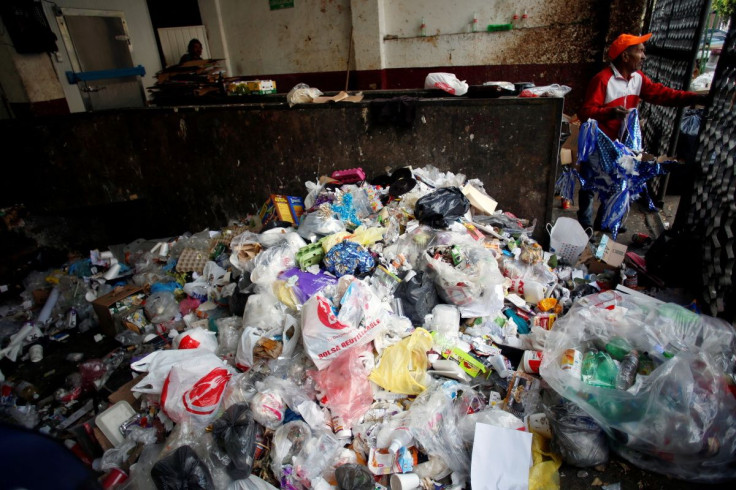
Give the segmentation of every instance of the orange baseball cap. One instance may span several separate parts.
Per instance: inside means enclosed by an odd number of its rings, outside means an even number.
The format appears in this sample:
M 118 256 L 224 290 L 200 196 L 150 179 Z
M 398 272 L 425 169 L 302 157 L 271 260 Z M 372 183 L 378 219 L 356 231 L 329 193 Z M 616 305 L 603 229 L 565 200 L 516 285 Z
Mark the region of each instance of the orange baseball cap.
M 615 60 L 621 53 L 631 46 L 634 46 L 645 42 L 651 38 L 652 34 L 649 33 L 641 36 L 636 36 L 629 34 L 622 34 L 615 39 L 609 48 L 608 55 L 611 60 Z

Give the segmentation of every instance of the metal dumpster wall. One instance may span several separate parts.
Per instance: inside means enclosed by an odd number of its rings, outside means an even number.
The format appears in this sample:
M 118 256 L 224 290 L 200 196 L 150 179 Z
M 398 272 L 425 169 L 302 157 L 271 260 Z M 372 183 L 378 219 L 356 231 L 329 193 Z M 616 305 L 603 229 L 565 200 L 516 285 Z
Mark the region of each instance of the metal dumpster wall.
M 500 207 L 521 217 L 537 220 L 536 237 L 543 240 L 544 223 L 550 220 L 563 99 L 413 99 L 416 116 L 410 127 L 376 123 L 371 116 L 370 101 L 293 107 L 282 104 L 167 108 L 113 111 L 12 122 L 1 126 L 0 141 L 15 156 L 4 167 L 1 187 L 2 205 L 24 203 L 32 214 L 45 215 L 47 224 L 38 233 L 54 233 L 53 241 L 74 244 L 95 235 L 96 240 L 121 241 L 143 236 L 150 238 L 222 226 L 230 219 L 256 212 L 270 193 L 305 195 L 304 182 L 339 169 L 362 166 L 370 177 L 384 172 L 387 167 L 434 165 L 444 171 L 460 172 L 482 180 L 489 194 L 500 203 Z

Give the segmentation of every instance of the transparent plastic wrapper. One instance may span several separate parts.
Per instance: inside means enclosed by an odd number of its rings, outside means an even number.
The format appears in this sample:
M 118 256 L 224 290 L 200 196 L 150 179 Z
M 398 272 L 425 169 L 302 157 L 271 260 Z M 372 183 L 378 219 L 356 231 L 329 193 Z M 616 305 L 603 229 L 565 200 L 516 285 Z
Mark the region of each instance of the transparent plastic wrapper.
M 259 477 L 255 475 L 250 475 L 247 479 L 237 480 L 232 482 L 227 488 L 227 490 L 280 490 L 272 485 Z
M 235 316 L 230 317 L 225 317 L 215 320 L 218 332 L 217 331 L 218 347 L 216 352 L 218 356 L 228 357 L 235 354 L 241 334 L 241 329 L 242 321 L 241 317 Z
M 280 394 L 275 390 L 269 388 L 259 392 L 251 399 L 250 404 L 254 420 L 269 429 L 276 429 L 283 424 L 285 414 L 287 406 Z
M 431 350 L 433 342 L 431 335 L 422 328 L 417 328 L 411 335 L 396 344 L 385 349 L 378 365 L 371 374 L 369 379 L 388 391 L 410 395 L 417 395 L 426 389 L 429 378 L 427 371 L 429 364 L 427 358 L 427 351 Z
M 226 452 L 231 461 L 228 467 L 228 473 L 235 479 L 247 478 L 250 474 L 253 466 L 256 446 L 256 439 L 257 425 L 252 416 L 249 406 L 245 404 L 237 404 L 228 408 L 223 415 L 214 422 L 212 431 L 215 440 L 219 448 Z
M 306 245 L 306 242 L 294 232 L 289 232 L 283 240 L 275 245 L 261 252 L 254 260 L 254 265 L 250 277 L 253 283 L 264 288 L 270 289 L 272 284 L 276 279 L 279 273 L 283 271 L 297 266 L 296 259 L 296 254 L 300 248 Z
M 324 369 L 320 371 L 313 371 L 308 373 L 314 380 L 322 396 L 326 397 L 326 404 L 333 416 L 341 417 L 345 428 L 349 428 L 366 412 L 373 402 L 373 393 L 368 377 L 373 366 L 372 350 L 370 346 L 362 346 L 346 350 Z
M 232 376 L 230 381 L 227 386 L 224 394 L 222 406 L 226 409 L 233 405 L 241 403 L 249 403 L 251 401 L 258 391 L 250 373 L 240 373 Z
M 542 399 L 543 408 L 551 427 L 553 437 L 551 443 L 552 450 L 561 455 L 565 462 L 574 466 L 583 467 L 590 467 L 607 463 L 609 458 L 608 442 L 605 433 L 597 423 L 581 408 L 574 403 L 561 397 L 552 390 L 545 390 Z
M 412 435 L 430 458 L 434 456 L 440 459 L 454 472 L 453 481 L 463 482 L 467 480 L 470 474 L 471 453 L 465 445 L 458 424 L 458 411 L 454 405 L 459 391 L 470 388 L 453 381 L 432 382 L 428 389 L 419 395 L 412 404 L 408 412 L 408 424 Z
M 208 352 L 208 356 L 202 356 L 192 360 L 186 360 L 172 366 L 164 383 L 161 395 L 161 404 L 166 415 L 174 421 L 179 423 L 183 421 L 191 422 L 194 427 L 205 427 L 216 415 L 223 397 L 223 393 L 230 378 L 231 374 L 223 361 L 213 354 Z
M 315 210 L 302 216 L 298 230 L 298 234 L 305 239 L 309 239 L 313 236 L 325 236 L 340 232 L 345 230 L 345 226 L 342 220 L 336 218 L 329 204 L 324 203 Z
M 419 199 L 416 204 L 414 214 L 419 221 L 434 228 L 444 228 L 467 213 L 470 207 L 470 203 L 460 189 L 456 187 L 449 187 L 439 189 Z
M 305 445 L 312 435 L 312 431 L 306 423 L 302 421 L 293 421 L 284 424 L 277 429 L 274 433 L 272 441 L 272 457 L 271 469 L 275 477 L 280 480 L 283 475 L 283 469 L 285 465 L 293 466 L 293 459 L 301 452 Z
M 217 349 L 218 345 L 217 336 L 216 332 L 211 332 L 202 328 L 193 328 L 180 333 L 174 340 L 173 347 L 177 349 L 203 349 L 214 353 Z
M 172 453 L 158 461 L 151 470 L 151 476 L 158 490 L 172 490 L 184 488 L 192 490 L 209 490 L 214 488 L 214 481 L 208 468 L 191 447 L 185 445 L 180 447 Z
M 236 366 L 242 370 L 250 369 L 258 359 L 271 360 L 269 359 L 291 358 L 297 346 L 301 333 L 298 321 L 291 315 L 283 315 L 282 321 L 268 331 L 255 327 L 246 326 L 241 335 L 235 357 Z
M 480 245 L 473 243 L 463 243 L 459 245 L 444 245 L 430 248 L 424 253 L 423 258 L 427 271 L 433 279 L 440 297 L 447 303 L 457 305 L 463 318 L 492 316 L 497 314 L 502 310 L 504 298 L 503 285 L 504 279 L 498 268 L 498 263 L 491 251 Z M 453 254 L 457 253 L 459 260 L 457 264 L 449 263 L 441 258 L 431 254 L 443 251 Z M 449 238 L 455 234 L 447 234 Z
M 151 478 L 151 469 L 156 462 L 163 447 L 163 444 L 152 444 L 144 447 L 139 458 L 130 468 L 130 477 L 121 488 L 133 490 L 153 490 L 156 488 Z
M 466 181 L 466 177 L 463 173 L 455 174 L 451 172 L 443 172 L 433 165 L 427 165 L 423 167 L 412 169 L 412 172 L 415 177 L 422 182 L 433 188 L 456 187 L 462 187 Z
M 172 293 L 167 291 L 164 291 L 152 294 L 146 299 L 145 308 L 144 308 L 147 316 L 150 321 L 155 324 L 167 322 L 173 320 L 179 313 L 178 303 Z
M 258 234 L 246 231 L 241 234 L 233 238 L 230 243 L 230 249 L 233 250 L 229 260 L 231 264 L 242 272 L 251 272 L 254 266 L 253 259 L 262 251 L 263 247 L 258 240 Z
M 290 90 L 287 95 L 287 102 L 291 108 L 292 107 L 297 104 L 313 103 L 314 99 L 324 94 L 319 89 L 310 87 L 304 83 L 299 83 Z
M 547 97 L 563 97 L 573 89 L 565 85 L 553 84 L 552 85 L 531 87 L 524 90 L 520 96 Z
M 330 303 L 322 293 L 318 293 L 308 300 L 302 310 L 302 337 L 304 348 L 318 369 L 323 369 L 338 356 L 342 350 L 367 344 L 372 341 L 385 324 L 388 314 L 380 300 L 372 291 L 369 285 L 362 281 L 353 279 L 341 300 L 341 309 L 336 316 Z
M 524 429 L 525 425 L 523 420 L 510 413 L 503 410 L 491 408 L 487 409 L 460 417 L 458 429 L 459 429 L 462 439 L 467 446 L 471 449 L 475 434 L 475 427 L 476 423 L 480 423 L 517 430 Z
M 277 299 L 273 294 L 268 293 L 254 294 L 248 297 L 243 315 L 243 327 L 255 327 L 261 329 L 270 329 L 277 325 L 282 324 L 286 315 L 286 309 L 282 306 L 280 307 Z
M 611 291 L 585 297 L 576 302 L 566 316 L 558 321 L 547 337 L 540 373 L 552 388 L 584 409 L 622 449 L 619 453 L 636 465 L 690 481 L 711 482 L 735 477 L 736 432 L 730 430 L 736 420 L 736 402 L 725 383 L 726 376 L 733 373 L 735 334 L 733 329 L 722 320 L 694 313 L 677 305 L 637 295 L 626 295 Z M 608 351 L 618 356 L 634 350 L 647 354 L 653 362 L 651 374 L 637 373 L 634 383 L 627 391 L 597 386 L 584 382 L 582 373 L 587 373 L 585 359 L 577 372 L 564 368 L 564 355 L 570 348 L 579 352 Z M 626 339 L 625 347 L 616 339 Z
M 306 487 L 310 486 L 311 482 L 324 473 L 331 465 L 337 452 L 342 448 L 344 442 L 336 438 L 331 432 L 323 431 L 324 432 L 313 433 L 313 436 L 307 440 L 302 450 L 294 459 L 294 469 L 297 477 Z
M 429 73 L 426 77 L 424 87 L 426 89 L 440 89 L 452 95 L 461 96 L 468 92 L 469 85 L 464 81 L 460 81 L 454 74 L 448 73 L 437 72 L 433 73 Z

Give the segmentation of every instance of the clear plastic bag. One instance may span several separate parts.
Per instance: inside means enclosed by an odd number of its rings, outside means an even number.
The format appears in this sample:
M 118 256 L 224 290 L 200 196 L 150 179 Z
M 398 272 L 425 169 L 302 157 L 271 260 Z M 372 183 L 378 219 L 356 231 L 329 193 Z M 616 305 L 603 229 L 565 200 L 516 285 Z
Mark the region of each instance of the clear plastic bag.
M 725 321 L 703 315 L 698 315 L 675 304 L 665 303 L 643 296 L 607 292 L 585 297 L 575 303 L 568 314 L 557 322 L 547 338 L 540 372 L 550 386 L 585 410 L 622 448 L 621 455 L 639 454 L 641 458 L 630 458 L 633 464 L 691 481 L 716 481 L 736 477 L 732 456 L 736 451 L 736 434 L 729 429 L 735 421 L 736 401 L 724 383 L 725 375 L 733 373 L 733 355 L 736 344 L 736 333 Z M 564 369 L 560 362 L 567 350 L 575 349 L 581 358 L 588 352 L 611 350 L 616 338 L 626 339 L 628 352 L 648 353 L 655 365 L 650 374 L 637 373 L 633 386 L 626 391 L 596 386 L 584 382 L 578 371 Z M 583 357 L 582 373 L 589 373 Z
M 146 314 L 151 322 L 156 324 L 171 321 L 179 314 L 178 304 L 173 294 L 167 291 L 164 291 L 152 294 L 146 299 L 145 308 Z
M 310 87 L 304 83 L 299 83 L 290 90 L 286 98 L 290 108 L 297 104 L 311 103 L 316 98 L 324 94 L 319 89 Z
M 465 81 L 460 81 L 454 74 L 448 73 L 437 72 L 435 73 L 429 73 L 426 77 L 424 87 L 426 89 L 440 89 L 452 95 L 461 96 L 467 93 L 469 86 Z

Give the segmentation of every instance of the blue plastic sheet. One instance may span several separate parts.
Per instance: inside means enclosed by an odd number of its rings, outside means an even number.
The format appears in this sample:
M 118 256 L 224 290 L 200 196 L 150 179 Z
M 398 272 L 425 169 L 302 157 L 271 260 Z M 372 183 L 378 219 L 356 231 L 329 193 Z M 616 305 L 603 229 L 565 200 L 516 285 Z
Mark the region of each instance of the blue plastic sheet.
M 641 161 L 642 142 L 637 110 L 633 109 L 622 124 L 621 140 L 613 141 L 599 129 L 596 120 L 589 120 L 582 125 L 578 140 L 579 162 L 588 162 L 580 168 L 579 180 L 583 189 L 597 192 L 604 210 L 601 225 L 603 229 L 610 230 L 615 240 L 623 221 L 628 213 L 632 201 L 643 195 L 646 199 L 650 210 L 656 209 L 647 191 L 647 181 L 656 176 L 665 174 L 671 162 Z

